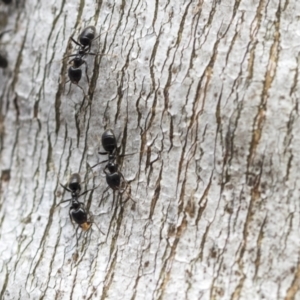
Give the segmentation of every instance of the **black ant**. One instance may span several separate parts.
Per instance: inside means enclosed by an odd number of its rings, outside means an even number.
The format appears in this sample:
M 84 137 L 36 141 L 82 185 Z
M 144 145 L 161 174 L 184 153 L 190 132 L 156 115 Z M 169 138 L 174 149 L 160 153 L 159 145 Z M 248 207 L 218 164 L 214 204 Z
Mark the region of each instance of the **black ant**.
M 77 232 L 79 227 L 85 232 L 89 230 L 94 222 L 93 223 L 93 218 L 90 213 L 87 212 L 85 208 L 83 203 L 78 201 L 78 198 L 83 195 L 90 191 L 94 190 L 95 188 L 88 190 L 87 190 L 80 194 L 81 188 L 81 179 L 79 174 L 77 173 L 73 173 L 75 174 L 72 174 L 69 180 L 68 187 L 64 186 L 65 185 L 60 184 L 64 189 L 71 193 L 71 199 L 68 199 L 60 202 L 59 204 L 66 202 L 71 201 L 71 205 L 69 211 L 69 215 L 72 222 L 74 221 L 78 226 L 76 230 L 76 238 L 77 236 Z M 97 225 L 96 225 L 101 233 L 103 233 Z
M 83 88 L 79 85 L 79 82 L 82 76 L 82 71 L 80 67 L 84 64 L 85 64 L 86 68 L 86 75 L 88 83 L 89 83 L 89 80 L 87 72 L 88 68 L 86 61 L 82 58 L 85 54 L 80 53 L 83 51 L 79 50 L 75 57 L 68 63 L 72 63 L 73 62 L 72 66 L 69 67 L 68 71 L 68 75 L 71 82 L 72 83 L 76 85 L 84 92 Z
M 84 63 L 86 67 L 86 77 L 89 84 L 89 80 L 87 72 L 88 72 L 88 67 L 86 61 L 82 58 L 86 55 L 98 55 L 95 53 L 90 53 L 90 49 L 92 44 L 92 42 L 95 38 L 96 27 L 92 26 L 88 26 L 81 32 L 78 38 L 79 39 L 79 43 L 72 38 L 74 37 L 71 37 L 71 39 L 74 43 L 80 47 L 77 51 L 77 53 L 68 56 L 66 57 L 70 57 L 74 56 L 75 57 L 68 62 L 73 64 L 69 67 L 68 71 L 68 75 L 71 82 L 71 83 L 75 84 L 83 90 L 83 88 L 78 84 L 82 76 L 82 72 L 81 67 Z
M 108 185 L 112 190 L 116 191 L 116 190 L 122 193 L 126 190 L 127 183 L 122 173 L 118 169 L 118 164 L 114 163 L 117 157 L 122 157 L 133 154 L 135 153 L 121 155 L 117 155 L 117 143 L 115 135 L 111 129 L 107 129 L 102 135 L 101 141 L 103 147 L 106 152 L 98 152 L 99 154 L 104 155 L 108 155 L 108 159 L 99 163 L 98 163 L 91 167 L 92 169 L 98 165 L 103 163 L 108 162 L 104 169 L 104 173 L 106 174 L 106 181 Z

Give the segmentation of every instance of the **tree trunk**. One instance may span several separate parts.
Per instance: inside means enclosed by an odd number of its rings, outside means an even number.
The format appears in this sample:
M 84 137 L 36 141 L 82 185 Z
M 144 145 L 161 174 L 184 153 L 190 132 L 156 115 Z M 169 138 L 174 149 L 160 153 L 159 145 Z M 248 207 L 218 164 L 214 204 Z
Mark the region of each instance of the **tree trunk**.
M 0 70 L 0 152 L 1 173 L 0 232 L 0 299 L 264 299 L 300 299 L 299 174 L 300 159 L 298 131 L 300 127 L 298 104 L 299 96 L 300 26 L 300 1 L 201 1 L 33 1 L 15 1 L 11 4 L 0 3 L 0 31 L 10 30 L 1 37 L 0 52 L 8 61 L 8 67 Z M 102 133 L 109 128 L 113 130 L 117 138 L 120 170 L 129 185 L 124 193 L 108 189 L 104 174 L 105 162 L 90 170 L 90 166 L 106 159 L 101 142 Z M 70 221 L 69 214 L 70 203 L 59 204 L 71 196 L 60 184 L 66 185 L 71 174 L 77 172 L 82 176 L 82 190 L 97 188 L 78 198 L 95 219 L 91 229 L 85 233 Z M 85 63 L 81 67 L 83 74 L 78 86 L 68 83 L 69 64 L 78 46 L 69 39 L 72 35 L 76 40 L 82 29 L 93 24 L 97 31 L 90 55 L 85 56 L 89 81 L 85 74 Z

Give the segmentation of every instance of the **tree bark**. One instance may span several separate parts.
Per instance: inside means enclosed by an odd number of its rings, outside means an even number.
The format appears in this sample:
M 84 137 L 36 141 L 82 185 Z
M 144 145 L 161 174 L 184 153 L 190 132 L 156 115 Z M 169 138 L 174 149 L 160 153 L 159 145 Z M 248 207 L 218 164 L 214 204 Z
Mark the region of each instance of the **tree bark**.
M 0 70 L 0 161 L 1 167 L 0 236 L 0 299 L 268 299 L 300 299 L 299 168 L 300 163 L 298 131 L 300 127 L 298 104 L 299 99 L 300 21 L 300 1 L 201 1 L 23 1 L 15 1 L 10 6 L 0 2 L 0 31 L 10 30 L 1 37 L 0 50 L 8 61 L 8 67 Z M 129 186 L 123 194 L 107 189 L 103 163 L 91 171 L 90 167 L 106 158 L 97 152 L 102 151 L 101 136 L 106 128 L 112 128 L 118 140 L 118 154 L 136 153 L 119 159 L 119 167 Z M 91 230 L 76 239 L 76 228 L 69 219 L 69 203 L 58 204 L 71 196 L 59 184 L 67 184 L 71 173 L 81 174 L 83 190 L 97 188 L 79 198 L 94 218 Z M 72 35 L 76 40 L 82 29 L 93 24 L 97 31 L 91 52 L 98 54 L 85 56 L 88 68 L 89 83 L 86 77 L 84 64 L 80 88 L 68 82 L 69 55 L 76 53 L 77 46 L 69 40 Z

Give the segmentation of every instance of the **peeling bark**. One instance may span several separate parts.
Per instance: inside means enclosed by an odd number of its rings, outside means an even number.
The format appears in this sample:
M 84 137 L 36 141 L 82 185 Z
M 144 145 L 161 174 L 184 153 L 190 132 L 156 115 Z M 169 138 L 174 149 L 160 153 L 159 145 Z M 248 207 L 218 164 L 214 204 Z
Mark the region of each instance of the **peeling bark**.
M 114 1 L 15 1 L 10 5 L 0 4 L 0 31 L 11 30 L 3 35 L 0 41 L 0 52 L 8 58 L 9 67 L 0 70 L 0 164 L 1 168 L 0 229 L 0 299 L 278 299 L 300 299 L 299 229 L 300 215 L 298 174 L 300 137 L 296 134 L 300 125 L 298 106 L 299 92 L 300 30 L 300 1 Z M 120 154 L 137 153 L 120 158 L 120 169 L 130 186 L 124 194 L 108 191 L 102 164 L 91 171 L 89 167 L 104 159 L 97 151 L 102 151 L 101 136 L 106 128 L 112 128 L 116 134 Z M 75 229 L 69 218 L 69 203 L 57 205 L 70 195 L 61 187 L 75 171 L 81 174 L 84 189 L 98 188 L 79 198 L 93 215 L 96 224 L 76 242 Z M 94 41 L 92 51 L 100 55 L 86 57 L 90 83 L 83 74 L 80 84 L 84 91 L 68 82 L 68 60 L 63 57 L 75 53 L 76 45 L 68 39 L 77 35 L 88 25 L 96 25 L 98 38 Z

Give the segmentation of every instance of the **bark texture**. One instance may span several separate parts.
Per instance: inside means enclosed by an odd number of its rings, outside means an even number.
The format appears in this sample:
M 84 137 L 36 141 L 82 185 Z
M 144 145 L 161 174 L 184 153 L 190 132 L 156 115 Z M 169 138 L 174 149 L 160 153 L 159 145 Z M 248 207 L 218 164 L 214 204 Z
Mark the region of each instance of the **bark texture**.
M 300 1 L 277 0 L 269 1 L 232 0 L 224 1 L 183 0 L 141 1 L 73 1 L 69 0 L 15 1 L 10 5 L 0 4 L 0 31 L 11 30 L 0 39 L 0 51 L 8 58 L 9 68 L 0 70 L 0 159 L 1 175 L 0 224 L 0 299 L 132 299 L 300 299 L 300 236 L 299 232 L 300 214 L 299 189 L 300 145 L 299 91 L 300 31 Z M 120 154 L 137 152 L 120 160 L 120 169 L 130 186 L 123 196 L 108 190 L 102 165 L 90 171 L 88 167 L 105 158 L 96 153 L 102 150 L 101 136 L 106 128 L 112 128 L 117 136 Z M 70 196 L 61 187 L 73 172 L 80 172 L 85 189 L 100 187 L 79 198 L 93 214 L 96 225 L 76 242 L 75 229 L 69 219 L 69 204 L 57 204 Z M 92 52 L 101 54 L 87 57 L 89 84 L 84 74 L 80 83 L 84 91 L 67 82 L 68 59 L 62 57 L 75 53 L 76 45 L 69 40 L 70 36 L 76 37 L 88 25 L 96 26 L 98 38 L 93 43 Z

